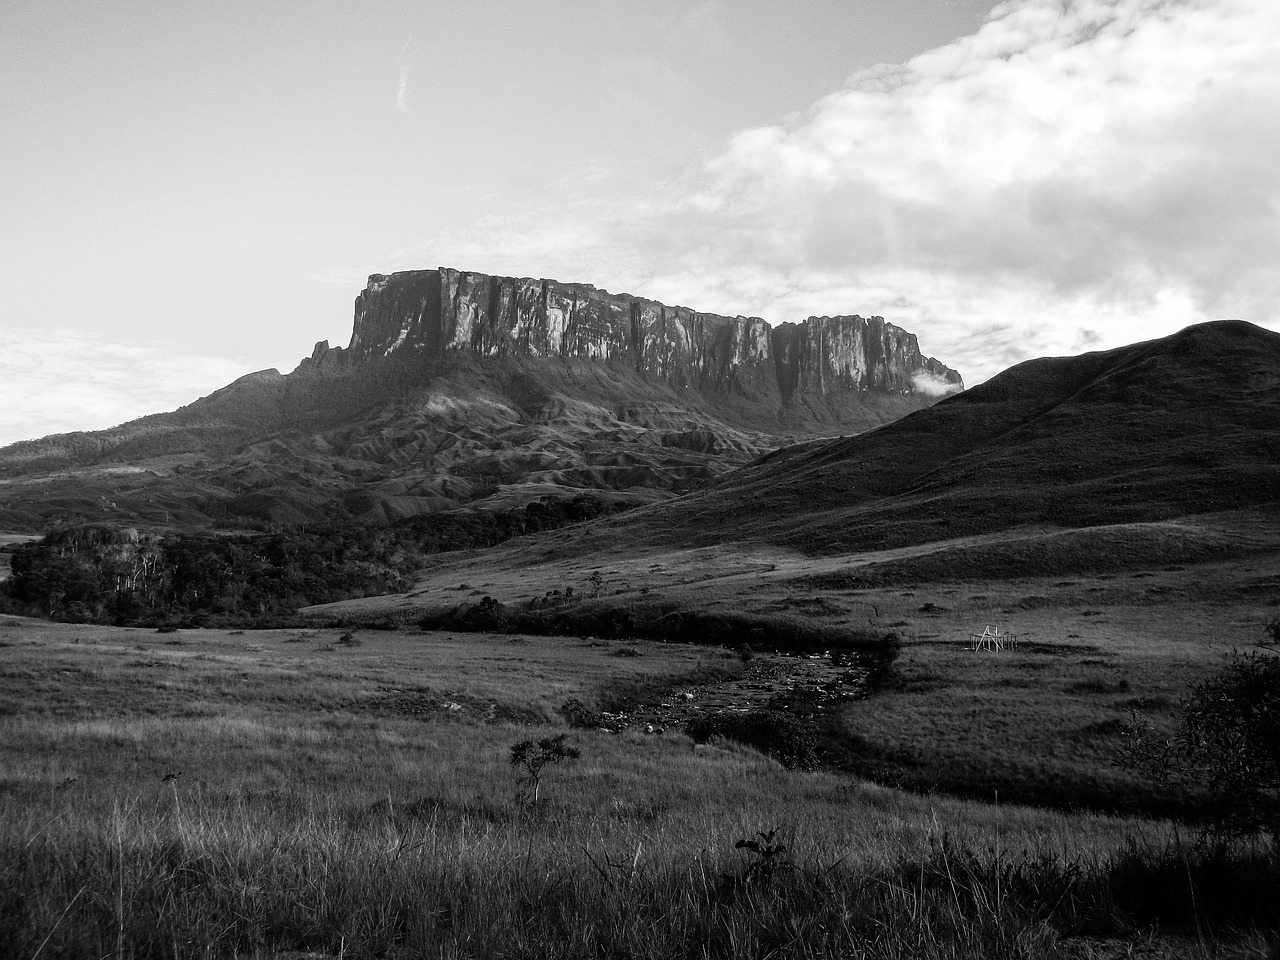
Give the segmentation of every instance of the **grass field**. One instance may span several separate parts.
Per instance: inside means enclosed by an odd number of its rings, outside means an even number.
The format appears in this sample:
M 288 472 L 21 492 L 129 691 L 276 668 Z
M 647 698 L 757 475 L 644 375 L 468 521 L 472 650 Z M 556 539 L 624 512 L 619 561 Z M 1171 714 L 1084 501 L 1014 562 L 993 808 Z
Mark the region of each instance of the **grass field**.
M 557 708 L 571 696 L 596 705 L 623 691 L 732 672 L 739 659 L 717 648 L 634 642 L 638 656 L 616 657 L 617 643 L 577 639 L 366 631 L 170 632 L 105 628 L 8 619 L 0 631 L 0 957 L 702 956 L 955 957 L 1117 956 L 1137 943 L 1183 955 L 1257 955 L 1274 914 L 1274 870 L 1247 851 L 1198 850 L 1191 831 L 1160 821 L 1061 812 L 898 791 L 837 773 L 793 773 L 752 750 L 721 742 L 698 746 L 680 733 L 569 731 L 582 759 L 547 768 L 538 806 L 522 803 L 507 753 L 520 740 L 567 732 Z M 959 693 L 971 686 L 984 715 L 994 715 L 1008 659 L 982 661 L 917 635 L 903 652 L 900 687 L 847 708 L 842 720 L 890 743 L 937 740 L 950 717 L 973 707 Z M 1017 670 L 1049 691 L 1114 713 L 1110 683 L 1127 670 L 1133 696 L 1173 689 L 1212 652 L 1198 652 L 1176 669 L 1140 671 L 1144 647 L 1124 647 L 1122 617 L 1108 613 L 1118 638 L 1107 652 L 1018 653 Z M 1048 732 L 1004 742 L 1008 755 L 1037 755 Z M 932 715 L 917 694 L 928 683 L 942 683 Z M 1070 762 L 1101 768 L 1098 755 L 1085 751 Z M 942 753 L 977 750 L 954 736 Z M 1017 730 L 1017 716 L 1001 716 L 999 730 Z M 735 846 L 753 838 L 760 852 Z
M 1167 815 L 1182 813 L 1186 805 L 1111 763 L 1132 710 L 1140 710 L 1167 731 L 1190 683 L 1218 669 L 1227 653 L 1257 644 L 1280 596 L 1280 555 L 1267 545 L 1276 541 L 1275 521 L 1262 515 L 1228 514 L 1126 529 L 1020 531 L 850 557 L 814 557 L 769 546 L 629 551 L 574 557 L 569 542 L 592 534 L 575 529 L 477 554 L 444 559 L 408 594 L 311 608 L 316 616 L 415 618 L 424 611 L 457 609 L 488 594 L 517 614 L 544 588 L 571 586 L 582 596 L 593 573 L 601 574 L 602 594 L 552 611 L 566 628 L 606 632 L 617 618 L 670 634 L 682 613 L 699 625 L 721 623 L 720 633 L 762 650 L 780 629 L 819 640 L 895 635 L 903 644 L 894 675 L 877 696 L 850 706 L 839 720 L 827 723 L 839 767 L 884 783 L 944 791 L 972 798 Z M 966 640 L 989 624 L 1023 638 L 1019 651 L 995 654 L 968 652 Z M 538 556 L 551 547 L 555 556 L 539 567 Z M 743 625 L 762 624 L 761 638 Z

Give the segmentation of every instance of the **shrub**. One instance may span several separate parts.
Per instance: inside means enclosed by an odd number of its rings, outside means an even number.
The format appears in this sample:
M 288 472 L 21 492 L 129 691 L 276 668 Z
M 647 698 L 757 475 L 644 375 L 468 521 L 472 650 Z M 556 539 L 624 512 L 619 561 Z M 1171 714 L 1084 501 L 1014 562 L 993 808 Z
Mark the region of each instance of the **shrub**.
M 1183 703 L 1178 726 L 1173 739 L 1160 739 L 1149 719 L 1134 711 L 1120 759 L 1122 764 L 1146 773 L 1159 784 L 1207 792 L 1212 802 L 1207 806 L 1214 830 L 1224 835 L 1247 836 L 1266 830 L 1280 855 L 1280 655 L 1256 652 L 1229 654 L 1225 668 L 1193 686 L 1190 698 Z
M 486 594 L 474 605 L 462 605 L 446 611 L 436 611 L 428 613 L 418 620 L 417 626 L 424 630 L 453 629 L 476 632 L 503 632 L 512 625 L 506 607 L 500 602 Z
M 755 748 L 773 757 L 789 768 L 810 769 L 816 766 L 815 737 L 797 718 L 783 711 L 764 709 L 740 714 L 718 713 L 696 717 L 687 724 L 686 731 L 696 742 L 703 743 L 715 736 L 723 737 Z
M 777 875 L 794 869 L 794 864 L 787 855 L 788 847 L 780 841 L 777 828 L 771 828 L 766 831 L 757 831 L 756 835 L 759 839 L 749 838 L 737 840 L 734 849 L 746 851 L 747 863 L 739 875 L 726 875 L 722 878 L 732 885 L 745 884 L 754 884 L 760 886 L 769 886 Z
M 521 771 L 521 789 L 518 799 L 535 806 L 539 800 L 539 791 L 544 769 L 550 765 L 579 758 L 581 754 L 578 748 L 567 743 L 567 735 L 561 734 L 556 736 L 542 738 L 536 741 L 530 740 L 521 741 L 512 746 L 509 756 L 511 766 Z
M 599 711 L 593 710 L 585 705 L 580 699 L 570 698 L 557 710 L 571 727 L 585 729 L 594 729 L 603 725 L 603 719 Z

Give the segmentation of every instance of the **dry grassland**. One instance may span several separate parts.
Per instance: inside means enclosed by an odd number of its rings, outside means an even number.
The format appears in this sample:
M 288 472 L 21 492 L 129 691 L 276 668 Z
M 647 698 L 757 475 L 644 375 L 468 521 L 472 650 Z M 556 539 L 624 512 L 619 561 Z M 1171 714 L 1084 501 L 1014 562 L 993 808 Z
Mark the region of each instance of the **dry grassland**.
M 18 957 L 319 956 L 1084 956 L 1091 936 L 1132 936 L 1133 911 L 1114 879 L 1137 849 L 1165 850 L 1179 832 L 1166 823 L 989 804 L 900 792 L 834 773 L 799 774 L 732 744 L 696 746 L 683 735 L 574 731 L 582 761 L 548 769 L 540 808 L 521 806 L 506 755 L 515 741 L 564 731 L 555 709 L 570 696 L 594 703 L 617 686 L 673 678 L 734 659 L 719 649 L 639 643 L 640 657 L 611 656 L 616 645 L 576 639 L 359 631 L 345 644 L 339 630 L 153 632 L 7 619 L 0 628 L 0 954 Z M 909 671 L 947 671 L 959 678 L 974 659 L 916 638 L 903 661 Z M 772 828 L 788 849 L 772 862 L 734 845 Z M 910 688 L 889 695 L 879 723 L 891 731 L 911 712 Z M 848 722 L 868 722 L 875 700 L 851 707 Z M 1244 946 L 1261 942 L 1246 922 Z

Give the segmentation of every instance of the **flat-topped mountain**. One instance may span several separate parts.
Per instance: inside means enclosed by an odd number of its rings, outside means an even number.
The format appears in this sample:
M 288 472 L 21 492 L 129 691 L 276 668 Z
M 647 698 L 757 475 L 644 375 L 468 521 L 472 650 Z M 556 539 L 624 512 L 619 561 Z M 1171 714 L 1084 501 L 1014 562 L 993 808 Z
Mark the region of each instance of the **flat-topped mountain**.
M 941 396 L 964 388 L 960 375 L 935 359 L 922 356 L 916 336 L 878 317 L 812 317 L 800 324 L 786 323 L 774 328 L 760 318 L 718 316 L 624 294 L 612 294 L 586 284 L 492 276 L 441 268 L 373 276 L 355 304 L 355 324 L 349 348 L 331 348 L 323 341 L 300 369 L 338 370 L 393 356 L 439 357 L 458 350 L 499 357 L 579 358 L 615 363 L 678 388 L 734 392 L 788 403 L 798 394 L 805 398 L 872 392 L 893 396 Z
M 497 277 L 444 269 L 373 276 L 356 301 L 352 338 L 346 349 L 321 344 L 288 376 L 273 370 L 257 372 L 176 411 L 150 416 L 106 431 L 57 435 L 0 449 L 0 527 L 34 531 L 60 519 L 117 522 L 149 527 L 305 523 L 339 512 L 373 523 L 466 506 L 501 509 L 542 498 L 566 498 L 589 492 L 639 502 L 666 499 L 796 439 L 854 433 L 888 422 L 964 387 L 958 373 L 921 353 L 915 336 L 880 318 L 830 317 L 771 327 L 761 319 L 707 314 L 579 284 Z

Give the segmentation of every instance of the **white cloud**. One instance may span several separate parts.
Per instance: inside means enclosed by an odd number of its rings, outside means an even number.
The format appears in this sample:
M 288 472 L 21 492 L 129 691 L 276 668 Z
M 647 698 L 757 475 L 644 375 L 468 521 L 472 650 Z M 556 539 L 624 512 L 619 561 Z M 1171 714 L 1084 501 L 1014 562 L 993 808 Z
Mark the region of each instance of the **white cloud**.
M 913 386 L 916 392 L 931 397 L 942 397 L 958 391 L 957 385 L 931 373 L 921 371 L 912 377 Z
M 922 347 L 978 381 L 1027 356 L 1069 353 L 1167 334 L 1188 323 L 1228 315 L 1276 325 L 1280 315 L 1280 127 L 1273 104 L 1280 82 L 1280 5 L 1269 0 L 1023 0 L 1001 4 L 974 34 L 900 64 L 861 71 L 791 124 L 744 130 L 680 182 L 638 200 L 580 206 L 527 223 L 492 224 L 494 243 L 441 241 L 431 246 L 442 263 L 476 255 L 492 265 L 497 248 L 525 258 L 510 268 L 525 273 L 543 269 L 706 309 L 757 314 L 775 322 L 817 313 L 882 314 L 920 334 Z
M 149 414 L 174 409 L 216 390 L 249 371 L 246 363 L 226 359 L 191 356 L 177 351 L 172 344 L 156 343 L 140 346 L 115 344 L 89 334 L 18 328 L 6 331 L 6 348 L 0 352 L 0 445 L 68 431 L 103 429 Z
M 412 109 L 409 104 L 409 78 L 411 63 L 408 57 L 409 48 L 412 42 L 412 36 L 405 43 L 397 59 L 398 75 L 397 93 L 395 100 L 395 108 L 402 113 L 412 113 Z

